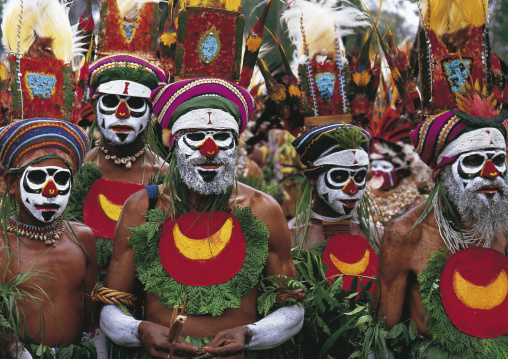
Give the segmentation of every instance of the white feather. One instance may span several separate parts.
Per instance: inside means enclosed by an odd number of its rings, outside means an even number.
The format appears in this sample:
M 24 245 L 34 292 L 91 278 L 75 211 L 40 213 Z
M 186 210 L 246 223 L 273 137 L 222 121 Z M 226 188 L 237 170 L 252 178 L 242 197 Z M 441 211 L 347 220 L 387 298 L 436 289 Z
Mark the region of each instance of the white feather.
M 341 7 L 336 7 L 336 0 L 322 0 L 318 1 L 296 0 L 290 3 L 290 8 L 283 12 L 281 19 L 287 26 L 289 36 L 301 54 L 305 54 L 301 24 L 301 20 L 303 20 L 303 29 L 305 33 L 305 40 L 309 53 L 309 58 L 313 60 L 316 55 L 326 56 L 331 60 L 335 59 L 335 41 L 339 41 L 342 48 L 344 47 L 340 38 L 354 33 L 355 29 L 369 25 L 366 14 L 352 6 L 348 1 L 343 1 Z
M 120 12 L 120 16 L 127 21 L 135 21 L 142 9 L 143 5 L 150 2 L 159 3 L 161 0 L 117 0 L 117 4 Z
M 8 51 L 17 52 L 19 43 L 21 55 L 26 53 L 37 37 L 49 37 L 53 39 L 52 49 L 55 56 L 65 62 L 69 62 L 71 58 L 73 40 L 72 35 L 72 31 L 68 16 L 68 8 L 63 4 L 57 0 L 23 0 L 23 10 L 20 24 L 20 11 L 21 9 L 19 0 L 11 0 L 7 3 L 4 14 L 2 25 L 3 36 L 2 41 L 4 46 Z M 21 38 L 17 37 L 18 26 L 21 26 Z

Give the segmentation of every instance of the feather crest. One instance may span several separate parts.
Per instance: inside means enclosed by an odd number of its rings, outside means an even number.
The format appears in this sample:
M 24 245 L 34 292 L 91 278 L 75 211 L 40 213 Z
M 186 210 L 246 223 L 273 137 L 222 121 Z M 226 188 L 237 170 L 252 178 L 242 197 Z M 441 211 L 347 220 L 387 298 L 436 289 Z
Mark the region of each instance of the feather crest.
M 440 36 L 447 34 L 452 34 L 470 26 L 476 27 L 485 25 L 485 16 L 488 6 L 488 0 L 422 0 L 422 12 L 427 20 L 429 7 L 430 7 L 430 28 L 436 32 Z
M 341 7 L 336 7 L 336 0 L 323 0 L 319 1 L 295 0 L 288 9 L 283 12 L 281 21 L 286 23 L 289 36 L 301 54 L 305 54 L 304 44 L 300 21 L 303 19 L 303 23 L 306 41 L 309 51 L 309 57 L 312 61 L 317 55 L 324 56 L 331 60 L 335 60 L 335 39 L 341 41 L 341 37 L 354 33 L 354 29 L 359 27 L 368 26 L 369 24 L 366 20 L 366 15 L 361 11 L 352 6 L 348 1 L 343 1 Z
M 18 42 L 20 42 L 20 54 L 26 54 L 36 39 L 41 38 L 48 38 L 53 39 L 51 49 L 56 58 L 60 59 L 66 62 L 70 62 L 73 52 L 73 32 L 68 17 L 68 10 L 65 5 L 56 0 L 25 0 L 23 4 L 23 13 L 21 25 L 21 37 L 18 41 L 17 30 L 18 30 L 20 14 L 20 4 L 18 0 L 10 0 L 5 9 L 2 25 L 3 36 L 2 41 L 5 48 L 11 52 L 17 52 Z
M 120 15 L 124 20 L 129 21 L 135 21 L 139 15 L 143 7 L 147 3 L 152 2 L 159 3 L 159 0 L 117 0 L 118 10 L 119 8 Z

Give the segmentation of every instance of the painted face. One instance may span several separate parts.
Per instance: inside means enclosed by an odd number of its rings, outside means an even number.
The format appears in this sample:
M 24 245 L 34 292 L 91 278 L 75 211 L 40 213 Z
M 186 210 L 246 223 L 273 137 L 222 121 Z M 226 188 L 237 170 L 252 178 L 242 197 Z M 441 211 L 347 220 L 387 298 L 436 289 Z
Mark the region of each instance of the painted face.
M 334 210 L 338 215 L 348 215 L 352 213 L 362 198 L 364 194 L 366 183 L 367 166 L 362 166 L 358 168 L 344 167 L 332 167 L 317 178 L 316 189 L 318 196 Z
M 397 170 L 393 164 L 389 161 L 385 160 L 373 160 L 372 163 L 371 170 L 372 178 L 370 182 L 371 187 L 378 190 L 387 190 L 397 186 L 400 181 L 400 177 L 397 172 Z
M 146 99 L 139 97 L 133 97 L 108 94 L 100 96 L 97 102 L 96 113 L 100 131 L 103 137 L 109 142 L 116 145 L 122 145 L 131 143 L 140 136 L 146 128 L 150 117 L 150 108 Z
M 468 152 L 459 156 L 452 166 L 452 172 L 454 180 L 458 185 L 462 192 L 469 192 L 474 191 L 479 199 L 486 205 L 491 201 L 498 201 L 501 197 L 501 192 L 504 186 L 504 178 L 506 175 L 506 151 L 500 150 L 481 150 Z
M 42 222 L 49 223 L 55 221 L 62 213 L 66 207 L 70 196 L 72 174 L 69 169 L 56 166 L 36 167 L 29 166 L 25 170 L 22 175 L 20 188 L 21 198 L 25 206 L 35 218 Z
M 226 130 L 219 130 L 215 131 L 205 130 L 197 130 L 189 132 L 182 133 L 176 141 L 175 153 L 180 174 L 185 184 L 191 189 L 203 195 L 219 194 L 224 193 L 229 186 L 233 185 L 237 155 L 237 146 L 238 140 L 236 135 L 232 131 Z

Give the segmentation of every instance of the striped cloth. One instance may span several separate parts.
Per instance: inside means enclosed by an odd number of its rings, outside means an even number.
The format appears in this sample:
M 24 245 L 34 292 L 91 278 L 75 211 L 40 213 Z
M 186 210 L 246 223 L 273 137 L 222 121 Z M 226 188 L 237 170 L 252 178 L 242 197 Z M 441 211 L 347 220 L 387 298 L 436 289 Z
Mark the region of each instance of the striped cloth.
M 151 97 L 154 112 L 158 121 L 163 129 L 171 129 L 176 119 L 172 116 L 179 106 L 188 101 L 197 97 L 204 96 L 217 96 L 228 100 L 238 107 L 240 117 L 237 119 L 239 127 L 239 133 L 243 132 L 247 123 L 252 117 L 256 104 L 254 99 L 247 90 L 231 82 L 216 78 L 199 78 L 195 79 L 181 81 L 157 88 L 152 92 Z M 170 141 L 170 147 L 176 135 L 172 133 Z
M 483 126 L 469 124 L 464 118 L 460 117 L 462 113 L 457 110 L 451 110 L 430 118 L 419 124 L 417 128 L 411 132 L 411 140 L 421 160 L 434 170 L 434 180 L 443 166 L 453 163 L 460 154 L 474 150 L 493 148 L 502 148 L 501 144 L 493 144 L 489 137 L 485 144 L 478 140 L 473 144 L 469 142 L 462 141 L 455 141 L 460 137 L 470 132 L 479 130 L 483 128 L 487 131 L 499 131 L 506 141 L 508 127 L 506 120 L 495 126 L 491 121 L 485 120 Z M 454 156 L 439 156 L 444 152 L 451 152 L 449 146 L 459 147 L 453 151 Z
M 293 145 L 304 164 L 308 167 L 308 171 L 311 170 L 317 160 L 324 157 L 340 151 L 360 149 L 368 153 L 371 139 L 370 134 L 365 130 L 350 124 L 329 124 L 314 128 L 295 140 Z M 360 135 L 361 141 L 348 140 L 347 137 L 353 135 L 353 133 L 344 131 L 347 129 L 353 130 Z
M 0 163 L 6 171 L 19 169 L 32 162 L 44 157 L 60 157 L 66 161 L 72 168 L 75 173 L 78 171 L 82 164 L 89 147 L 89 138 L 85 131 L 78 126 L 68 122 L 60 120 L 40 118 L 35 118 L 12 123 L 0 130 Z
M 100 85 L 105 82 L 111 80 L 107 75 L 108 71 L 121 69 L 121 75 L 115 70 L 115 80 L 122 80 L 136 82 L 149 86 L 153 90 L 160 82 L 166 83 L 166 76 L 164 70 L 158 66 L 155 59 L 151 62 L 146 58 L 138 56 L 126 54 L 117 54 L 101 58 L 92 63 L 88 69 L 89 83 L 93 92 Z M 140 71 L 144 71 L 144 76 L 140 76 Z M 150 86 L 154 82 L 156 86 Z

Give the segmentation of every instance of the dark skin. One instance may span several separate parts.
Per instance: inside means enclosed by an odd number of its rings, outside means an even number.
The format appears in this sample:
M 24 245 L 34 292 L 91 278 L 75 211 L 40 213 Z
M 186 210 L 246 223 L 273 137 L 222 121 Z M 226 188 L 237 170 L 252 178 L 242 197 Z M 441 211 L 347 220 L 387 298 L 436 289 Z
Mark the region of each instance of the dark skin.
M 169 168 L 166 163 L 149 149 L 135 161 L 132 164 L 131 169 L 127 169 L 124 165 L 116 165 L 113 161 L 105 159 L 105 154 L 98 148 L 94 148 L 89 152 L 85 158 L 85 162 L 95 162 L 103 172 L 103 178 L 148 185 L 150 179 L 161 171 L 165 171 Z M 104 140 L 101 145 L 108 150 L 108 154 L 122 158 L 133 155 L 139 151 L 145 145 L 141 134 L 131 145 L 116 146 Z
M 386 230 L 379 256 L 379 279 L 381 291 L 376 293 L 380 304 L 380 311 L 387 319 L 386 323 L 387 327 L 391 327 L 405 319 L 412 318 L 415 322 L 418 332 L 428 336 L 427 327 L 424 318 L 425 314 L 417 280 L 417 275 L 425 269 L 432 252 L 437 251 L 446 246 L 439 233 L 439 229 L 432 210 L 423 222 L 410 234 L 408 233 L 412 226 L 416 223 L 423 211 L 425 203 L 420 203 L 405 214 L 391 221 Z M 506 241 L 501 235 L 492 240 L 491 248 L 503 254 L 505 253 Z
M 324 241 L 325 237 L 323 230 L 323 226 L 322 221 L 312 218 L 310 220 L 304 245 L 305 250 L 309 248 L 313 245 Z M 316 213 L 326 217 L 336 217 L 340 216 L 323 200 L 316 194 L 314 194 L 312 204 L 312 210 Z M 296 234 L 296 217 L 289 220 L 288 225 L 292 240 L 292 246 L 299 246 L 302 240 L 295 238 Z M 354 221 L 350 222 L 351 233 L 354 235 L 359 235 L 366 237 L 358 222 Z M 372 228 L 371 232 L 375 235 L 382 237 L 384 231 L 380 228 L 376 229 Z M 316 183 L 316 178 L 308 176 L 308 180 L 312 187 L 315 187 Z M 303 230 L 303 224 L 300 229 L 300 234 Z M 351 167 L 355 169 L 360 167 Z
M 207 346 L 200 349 L 185 343 L 181 337 L 174 346 L 167 341 L 172 309 L 162 305 L 159 298 L 151 293 L 146 295 L 146 320 L 139 325 L 138 334 L 143 345 L 155 358 L 167 358 L 170 349 L 174 347 L 175 358 L 187 358 L 208 353 L 216 357 L 231 358 L 243 358 L 247 335 L 247 325 L 256 322 L 256 311 L 257 285 L 243 297 L 239 308 L 225 310 L 221 316 L 188 316 L 181 333 L 182 336 L 208 337 L 213 336 L 213 341 Z M 269 276 L 282 275 L 292 278 L 296 278 L 296 271 L 290 253 L 291 246 L 289 232 L 285 223 L 285 217 L 280 207 L 273 198 L 239 182 L 231 197 L 234 206 L 251 207 L 254 215 L 265 224 L 270 234 L 268 242 L 269 251 L 264 270 L 264 274 Z M 115 231 L 113 257 L 105 279 L 105 287 L 131 293 L 136 289 L 135 266 L 133 258 L 134 250 L 127 241 L 131 233 L 128 227 L 136 227 L 146 222 L 146 218 L 142 213 L 148 209 L 148 191 L 142 190 L 131 196 L 125 204 Z M 188 189 L 189 200 L 198 208 L 202 208 L 207 199 Z M 158 190 L 163 193 L 164 201 L 159 198 L 156 206 L 168 210 L 169 198 L 165 188 L 162 184 Z M 192 211 L 196 211 L 192 206 Z
M 98 323 L 92 323 L 93 303 L 90 296 L 96 277 L 96 251 L 95 238 L 92 231 L 84 225 L 76 222 L 68 222 L 86 252 L 80 247 L 69 228 L 60 238 L 57 247 L 50 247 L 43 242 L 19 236 L 19 243 L 16 234 L 8 232 L 8 240 L 5 244 L 4 232 L 0 231 L 0 237 L 3 242 L 0 249 L 0 269 L 3 274 L 10 252 L 5 246 L 9 247 L 13 258 L 1 281 L 6 283 L 18 273 L 27 273 L 34 270 L 41 271 L 45 276 L 37 275 L 19 287 L 39 299 L 35 301 L 25 299 L 24 308 L 27 318 L 22 318 L 27 328 L 26 334 L 35 341 L 51 347 L 75 344 L 81 341 L 83 332 L 91 332 Z M 20 205 L 17 219 L 26 224 L 41 226 L 48 225 L 37 220 L 21 201 L 20 188 L 20 175 L 6 174 L 4 178 L 7 189 Z M 34 167 L 57 166 L 68 169 L 64 161 L 59 159 L 47 159 L 32 165 Z

